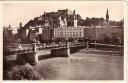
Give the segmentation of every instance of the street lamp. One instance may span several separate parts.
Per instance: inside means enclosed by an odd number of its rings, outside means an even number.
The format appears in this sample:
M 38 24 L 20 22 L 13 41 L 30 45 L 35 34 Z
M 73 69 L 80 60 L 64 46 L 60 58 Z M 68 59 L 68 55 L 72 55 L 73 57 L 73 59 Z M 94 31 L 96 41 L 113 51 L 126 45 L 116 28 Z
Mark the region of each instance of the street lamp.
M 52 38 L 52 42 L 54 45 L 54 38 Z
M 33 39 L 33 43 L 37 43 L 36 39 Z
M 86 36 L 85 41 L 86 48 L 89 48 L 89 40 Z
M 21 39 L 18 39 L 17 43 L 18 41 L 18 50 L 21 52 L 23 49 L 21 43 Z
M 21 39 L 18 39 L 18 44 L 21 44 Z

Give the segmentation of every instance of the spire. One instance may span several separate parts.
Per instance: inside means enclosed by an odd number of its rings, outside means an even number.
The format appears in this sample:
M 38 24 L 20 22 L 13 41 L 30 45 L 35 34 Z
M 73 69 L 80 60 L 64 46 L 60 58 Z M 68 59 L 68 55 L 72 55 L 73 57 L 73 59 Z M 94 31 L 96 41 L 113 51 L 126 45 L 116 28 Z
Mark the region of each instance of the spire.
M 44 20 L 46 17 L 46 12 L 44 12 Z
M 19 27 L 21 28 L 22 27 L 22 23 L 20 21 Z
M 11 29 L 11 26 L 10 23 L 8 29 Z
M 109 13 L 107 8 L 106 19 L 107 24 L 109 21 Z
M 73 14 L 74 16 L 76 12 L 76 11 L 74 9 Z
M 73 18 L 75 21 L 76 18 L 76 14 L 75 16 L 76 12 L 74 9 L 73 14 Z

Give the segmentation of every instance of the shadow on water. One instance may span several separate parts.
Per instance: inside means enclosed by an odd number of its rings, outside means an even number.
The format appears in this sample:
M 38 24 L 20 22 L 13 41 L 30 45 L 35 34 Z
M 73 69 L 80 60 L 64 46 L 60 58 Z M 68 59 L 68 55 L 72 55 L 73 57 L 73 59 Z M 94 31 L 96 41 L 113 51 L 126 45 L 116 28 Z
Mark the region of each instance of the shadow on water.
M 38 56 L 38 60 L 42 60 L 51 58 L 55 58 L 49 54 L 46 55 L 42 55 Z
M 80 46 L 80 47 L 75 48 L 77 47 L 70 47 L 70 52 L 71 54 L 79 52 L 81 49 L 85 49 L 85 47 L 84 46 Z

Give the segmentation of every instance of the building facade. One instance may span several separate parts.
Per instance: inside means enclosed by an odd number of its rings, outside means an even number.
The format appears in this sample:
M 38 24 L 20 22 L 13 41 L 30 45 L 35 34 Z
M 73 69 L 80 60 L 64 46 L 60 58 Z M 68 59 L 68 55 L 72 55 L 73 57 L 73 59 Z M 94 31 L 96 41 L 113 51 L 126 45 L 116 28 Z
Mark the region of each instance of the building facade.
M 13 39 L 13 35 L 12 30 L 10 24 L 9 27 L 4 27 L 3 30 L 3 39 L 4 43 L 12 43 L 14 38 Z
M 62 21 L 62 19 L 61 16 L 58 17 L 58 21 L 59 27 L 63 28 L 61 27 L 67 27 L 67 21 L 65 17 Z
M 17 28 L 18 32 L 17 30 L 19 39 L 21 39 L 22 42 L 27 42 L 28 40 L 29 33 L 29 29 L 22 26 L 22 23 L 20 23 L 18 30 Z
M 53 29 L 48 28 L 44 28 L 43 30 L 42 28 L 41 41 L 44 42 L 51 42 L 53 37 Z
M 121 38 L 120 39 L 123 44 L 123 27 L 111 26 L 107 27 L 106 25 L 106 27 L 94 26 L 92 27 L 85 27 L 84 30 L 84 38 L 86 38 L 90 40 L 104 41 L 104 40 L 107 35 L 111 35 L 109 36 L 113 39 L 119 37 L 117 38 Z
M 28 39 L 31 43 L 32 42 L 37 39 L 37 33 L 35 29 L 30 29 L 29 32 Z
M 83 38 L 84 36 L 84 28 L 78 27 L 66 27 L 68 28 L 64 27 L 66 28 L 55 28 L 54 31 L 54 38 L 57 39 L 63 39 L 68 38 L 68 39 L 72 38 L 78 40 Z

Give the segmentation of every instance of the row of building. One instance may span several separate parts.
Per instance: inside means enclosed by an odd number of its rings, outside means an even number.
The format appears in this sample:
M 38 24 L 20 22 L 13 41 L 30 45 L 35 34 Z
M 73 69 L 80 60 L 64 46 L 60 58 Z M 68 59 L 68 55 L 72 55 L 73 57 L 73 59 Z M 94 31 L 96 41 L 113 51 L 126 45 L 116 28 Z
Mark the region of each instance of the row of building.
M 23 41 L 27 40 L 25 41 L 33 41 L 35 39 L 41 42 L 45 42 L 58 41 L 65 41 L 66 38 L 70 39 L 68 40 L 73 39 L 75 42 L 75 40 L 79 40 L 77 41 L 87 39 L 91 40 L 104 41 L 105 37 L 109 36 L 108 35 L 112 38 L 118 38 L 116 37 L 120 38 L 121 42 L 123 42 L 123 27 L 113 26 L 108 26 L 110 27 L 104 26 L 105 27 L 101 26 L 85 26 L 81 27 L 83 26 L 79 26 L 77 27 L 69 27 L 67 28 L 68 27 L 53 28 L 55 29 L 51 28 L 36 27 L 29 29 L 25 29 L 25 31 L 23 27 L 23 29 L 19 29 L 18 33 L 19 35 L 19 39 L 20 37 Z
M 70 41 L 71 39 L 75 41 L 76 40 L 82 40 L 86 39 L 93 40 L 102 41 L 106 41 L 104 40 L 108 35 L 111 36 L 113 38 L 118 38 L 116 37 L 120 38 L 120 39 L 123 44 L 123 27 L 113 26 L 106 27 L 100 26 L 90 26 L 92 27 L 88 26 L 88 27 L 86 26 L 82 27 L 78 26 L 80 27 L 71 27 L 65 28 L 67 27 L 59 28 L 48 28 L 38 27 L 34 27 L 30 29 L 26 29 L 23 27 L 22 26 L 19 30 L 18 28 L 18 38 L 25 42 L 31 41 L 29 42 L 31 42 L 35 39 L 41 42 L 45 42 L 60 41 L 65 41 L 65 40 L 67 37 Z M 11 29 L 7 29 L 9 30 L 4 31 L 4 40 L 10 41 L 11 40 L 13 36 L 12 31 Z

